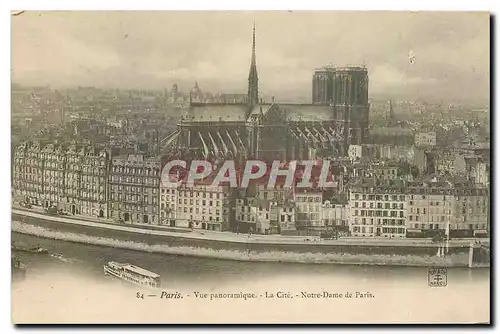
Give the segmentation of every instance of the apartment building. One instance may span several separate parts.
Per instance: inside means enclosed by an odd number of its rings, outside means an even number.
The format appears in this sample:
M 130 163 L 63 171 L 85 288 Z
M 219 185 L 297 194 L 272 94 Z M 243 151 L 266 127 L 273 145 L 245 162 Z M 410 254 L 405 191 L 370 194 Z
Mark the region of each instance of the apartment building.
M 160 179 L 162 164 L 161 158 L 157 157 L 146 158 L 142 155 L 128 154 L 130 155 L 123 155 L 112 158 L 109 175 L 109 202 L 110 218 L 122 220 L 126 223 L 159 224 L 159 199 Z
M 295 204 L 295 225 L 299 234 L 302 235 L 319 235 L 324 229 L 324 227 L 321 215 L 322 203 L 322 190 L 297 188 L 294 198 Z
M 271 210 L 271 219 L 272 225 L 274 220 L 274 214 L 276 214 L 277 226 L 279 226 L 279 229 L 277 233 L 285 235 L 293 235 L 297 234 L 297 231 L 295 218 L 296 214 L 295 209 L 295 203 L 288 200 L 284 202 L 279 204 L 278 203 L 274 204 L 276 208 L 275 210 Z
M 41 158 L 43 162 L 42 169 L 42 192 L 40 198 L 42 201 L 42 206 L 47 207 L 58 207 L 59 203 L 63 202 L 65 192 L 64 181 L 65 158 L 63 146 L 55 144 L 47 144 L 41 151 Z
M 80 199 L 81 213 L 88 216 L 103 218 L 108 218 L 107 196 L 108 184 L 109 158 L 109 152 L 105 150 L 98 150 L 96 147 L 89 146 L 82 148 L 81 153 Z
M 373 182 L 361 183 L 353 186 L 349 191 L 349 219 L 350 231 L 352 236 L 373 237 L 401 238 L 406 236 L 406 227 L 407 213 L 405 187 L 405 182 L 397 180 L 377 184 Z
M 348 217 L 349 211 L 348 203 L 342 203 L 329 201 L 325 201 L 322 206 L 321 212 L 322 216 L 323 224 L 326 229 L 334 228 L 340 231 L 349 232 L 349 221 Z
M 234 204 L 231 201 L 231 197 L 228 185 L 211 185 L 212 181 L 207 179 L 191 185 L 181 184 L 174 190 L 177 201 L 175 207 L 175 226 L 188 228 L 210 230 L 221 231 L 225 231 L 229 229 L 231 208 Z M 171 188 L 170 192 L 171 200 L 173 196 Z
M 490 211 L 490 196 L 488 188 L 480 185 L 469 184 L 456 184 L 455 199 L 452 212 L 453 212 L 453 217 L 451 229 L 455 231 L 452 235 L 456 235 L 457 237 L 466 236 L 472 236 L 488 234 L 490 230 L 489 209 Z
M 13 170 L 14 176 L 12 181 L 15 200 L 25 202 L 34 205 L 42 205 L 42 201 L 41 197 L 43 193 L 43 164 L 41 149 L 44 145 L 39 141 L 28 141 L 16 146 L 14 153 L 14 166 Z
M 64 171 L 64 175 L 66 196 L 66 200 L 62 208 L 73 215 L 78 215 L 83 214 L 80 201 L 81 177 L 83 158 L 83 146 L 73 143 L 68 146 L 66 153 L 66 167 Z
M 163 182 L 163 179 L 160 183 L 160 219 L 158 223 L 161 225 L 167 225 L 172 227 L 176 227 L 177 212 L 178 194 L 179 196 L 178 186 L 174 183 L 178 181 L 178 175 L 174 174 L 169 175 L 170 182 Z
M 238 232 L 244 232 L 249 230 L 259 234 L 271 234 L 271 214 L 273 202 L 271 200 L 254 198 L 236 199 L 236 218 L 238 225 Z
M 440 183 L 435 182 L 430 184 L 423 183 L 421 186 L 413 186 L 408 189 L 408 215 L 407 230 L 408 236 L 432 236 L 435 230 L 448 230 L 452 228 L 453 218 L 453 207 L 455 200 L 455 190 L 452 184 L 448 182 Z
M 414 186 L 408 189 L 408 206 L 409 210 L 408 231 L 410 237 L 411 235 L 422 236 L 431 235 L 432 230 L 441 230 L 446 231 L 452 237 L 472 237 L 478 235 L 483 235 L 489 233 L 489 192 L 487 188 L 471 183 L 429 182 L 431 183 L 424 183 L 418 187 Z

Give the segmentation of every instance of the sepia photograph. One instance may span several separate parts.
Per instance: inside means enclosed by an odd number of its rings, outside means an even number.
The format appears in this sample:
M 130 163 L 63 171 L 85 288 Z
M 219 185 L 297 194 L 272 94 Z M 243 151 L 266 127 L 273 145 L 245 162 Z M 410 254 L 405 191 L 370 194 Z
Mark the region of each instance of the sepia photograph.
M 11 314 L 12 324 L 490 324 L 491 209 L 490 98 L 490 13 L 475 11 L 204 11 L 49 11 L 19 10 L 11 12 L 10 122 Z

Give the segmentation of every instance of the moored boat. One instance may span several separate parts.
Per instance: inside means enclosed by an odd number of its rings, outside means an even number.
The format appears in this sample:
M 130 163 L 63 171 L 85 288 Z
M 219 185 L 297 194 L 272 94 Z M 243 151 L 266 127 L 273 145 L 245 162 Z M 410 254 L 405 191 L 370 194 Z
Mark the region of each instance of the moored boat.
M 12 279 L 24 279 L 26 274 L 26 269 L 23 263 L 15 257 L 11 257 L 11 269 Z
M 113 261 L 110 261 L 103 266 L 105 276 L 110 276 L 115 277 L 123 281 L 137 285 L 152 288 L 161 288 L 161 284 L 160 275 L 134 265 L 127 263 L 121 263 Z
M 49 253 L 48 250 L 39 246 L 32 247 L 24 245 L 18 244 L 12 244 L 11 247 L 12 250 L 20 251 L 24 252 L 40 254 L 47 254 Z

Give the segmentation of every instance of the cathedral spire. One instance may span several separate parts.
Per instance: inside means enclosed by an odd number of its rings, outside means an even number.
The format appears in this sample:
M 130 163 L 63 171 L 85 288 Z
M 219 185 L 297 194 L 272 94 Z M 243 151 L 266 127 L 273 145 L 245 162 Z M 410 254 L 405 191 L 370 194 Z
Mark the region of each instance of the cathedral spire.
M 255 20 L 253 23 L 253 34 L 252 51 L 252 63 L 251 61 L 252 66 L 256 65 L 256 61 L 255 48 Z
M 255 41 L 255 22 L 254 20 L 253 29 L 252 54 L 249 74 L 248 81 L 248 104 L 253 105 L 258 104 L 259 99 L 258 94 L 258 79 L 256 62 Z

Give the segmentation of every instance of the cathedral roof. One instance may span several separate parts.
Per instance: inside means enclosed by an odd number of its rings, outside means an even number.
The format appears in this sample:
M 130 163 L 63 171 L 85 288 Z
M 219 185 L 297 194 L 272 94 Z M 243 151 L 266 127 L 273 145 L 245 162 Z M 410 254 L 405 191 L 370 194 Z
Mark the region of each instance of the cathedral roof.
M 327 121 L 333 119 L 333 108 L 329 106 L 320 105 L 304 104 L 279 104 L 279 108 L 285 111 L 288 119 L 291 121 Z
M 242 105 L 234 104 L 205 104 L 203 105 L 194 105 L 190 106 L 186 119 L 187 122 L 192 121 L 200 122 L 207 121 L 205 122 L 226 121 L 237 121 L 246 122 L 246 114 L 248 110 L 248 106 L 241 104 Z
M 273 105 L 271 104 L 260 104 L 253 106 L 251 111 L 250 114 L 251 115 L 257 115 L 261 113 L 261 110 L 263 115 L 266 115 Z

